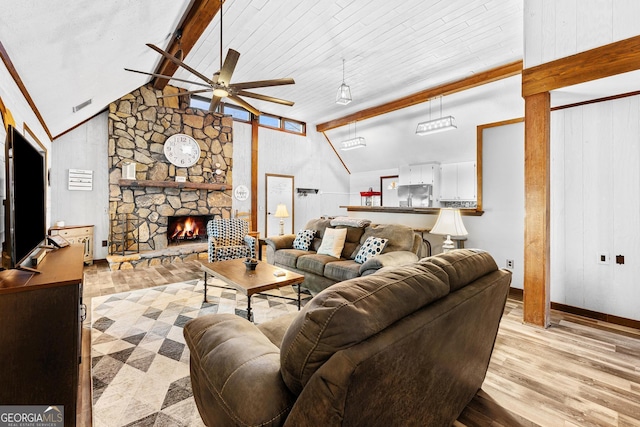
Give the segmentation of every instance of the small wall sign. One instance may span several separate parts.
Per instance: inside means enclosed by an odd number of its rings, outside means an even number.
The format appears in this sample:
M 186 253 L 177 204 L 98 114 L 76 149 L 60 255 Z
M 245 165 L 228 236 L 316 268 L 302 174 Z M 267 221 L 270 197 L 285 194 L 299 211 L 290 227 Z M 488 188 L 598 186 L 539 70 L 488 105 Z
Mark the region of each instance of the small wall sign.
M 74 191 L 92 191 L 92 187 L 93 171 L 91 170 L 69 169 L 68 180 L 68 189 Z
M 239 201 L 244 201 L 248 199 L 249 195 L 249 191 L 246 185 L 239 185 L 235 188 L 234 193 L 234 197 Z

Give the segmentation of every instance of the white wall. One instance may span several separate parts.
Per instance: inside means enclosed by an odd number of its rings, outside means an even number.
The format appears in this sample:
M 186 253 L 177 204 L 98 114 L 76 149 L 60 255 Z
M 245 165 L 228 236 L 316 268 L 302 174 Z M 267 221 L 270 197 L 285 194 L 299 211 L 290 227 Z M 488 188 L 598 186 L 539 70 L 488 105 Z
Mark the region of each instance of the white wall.
M 468 233 L 466 247 L 485 249 L 492 254 L 499 267 L 506 268 L 506 259 L 514 260 L 514 266 L 511 287 L 522 289 L 524 276 L 524 123 L 517 123 L 505 126 L 486 128 L 483 132 L 483 216 L 464 216 L 463 220 Z
M 265 223 L 265 174 L 294 175 L 294 188 L 318 188 L 320 193 L 302 197 L 294 193 L 294 230 L 302 229 L 308 220 L 325 215 L 344 215 L 347 211 L 338 207 L 348 204 L 349 175 L 325 139 L 314 131 L 309 135 L 303 136 L 260 127 L 258 134 L 259 143 L 258 164 L 258 229 L 264 237 Z M 251 125 L 234 121 L 234 158 L 233 185 L 245 184 L 250 189 L 251 177 L 250 155 L 251 151 Z M 233 209 L 250 210 L 250 200 L 241 204 L 234 198 Z
M 636 285 L 640 274 L 640 172 L 640 96 L 604 102 L 552 112 L 552 146 L 551 261 L 551 301 L 628 318 L 640 320 L 640 288 Z M 616 264 L 615 255 L 625 255 L 625 264 Z M 602 253 L 608 257 L 604 263 L 599 260 Z
M 67 225 L 94 225 L 94 259 L 105 259 L 108 254 L 108 247 L 103 247 L 101 243 L 105 240 L 109 240 L 109 217 L 108 213 L 109 191 L 107 157 L 108 159 L 108 133 L 107 129 L 108 113 L 105 111 L 94 118 L 62 136 L 53 143 L 51 177 L 51 211 L 52 223 L 62 220 Z M 93 189 L 89 191 L 68 191 L 68 169 L 84 169 L 93 171 Z
M 640 12 L 640 2 L 633 0 L 567 0 L 557 1 L 525 0 L 524 8 L 525 54 L 524 62 L 526 68 L 534 66 L 638 35 L 639 34 L 638 19 Z

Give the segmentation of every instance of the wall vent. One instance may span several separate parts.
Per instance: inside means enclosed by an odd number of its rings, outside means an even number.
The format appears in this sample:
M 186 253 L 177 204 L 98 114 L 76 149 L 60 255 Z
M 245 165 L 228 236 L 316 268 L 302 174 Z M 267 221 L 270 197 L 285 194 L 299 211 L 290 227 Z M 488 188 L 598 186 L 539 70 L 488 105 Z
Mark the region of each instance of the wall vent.
M 72 109 L 74 113 L 91 104 L 92 103 L 92 99 L 88 99 L 88 100 L 72 108 Z

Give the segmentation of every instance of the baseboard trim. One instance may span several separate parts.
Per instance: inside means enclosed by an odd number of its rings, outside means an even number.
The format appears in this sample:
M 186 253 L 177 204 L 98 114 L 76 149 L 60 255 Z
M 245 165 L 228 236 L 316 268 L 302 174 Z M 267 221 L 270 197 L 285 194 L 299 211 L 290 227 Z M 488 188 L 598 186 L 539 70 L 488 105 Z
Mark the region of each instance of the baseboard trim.
M 592 319 L 606 322 L 622 326 L 640 329 L 640 321 L 595 311 L 559 303 L 551 302 L 550 305 L 551 309 Z M 521 289 L 511 287 L 509 291 L 509 298 L 520 301 L 523 301 L 523 290 Z

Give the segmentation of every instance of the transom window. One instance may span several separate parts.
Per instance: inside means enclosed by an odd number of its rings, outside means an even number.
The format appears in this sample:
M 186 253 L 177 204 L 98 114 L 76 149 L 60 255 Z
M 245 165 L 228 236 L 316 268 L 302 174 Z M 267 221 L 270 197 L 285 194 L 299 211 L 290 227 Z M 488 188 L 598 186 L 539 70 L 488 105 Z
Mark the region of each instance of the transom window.
M 306 123 L 291 119 L 263 113 L 258 118 L 258 125 L 287 132 L 306 135 Z M 226 115 L 230 115 L 235 120 L 243 122 L 251 122 L 252 114 L 247 110 L 242 107 L 232 104 L 224 103 L 220 103 L 218 107 L 218 111 Z M 208 110 L 211 101 L 207 98 L 196 96 L 191 97 L 190 107 L 204 110 Z

